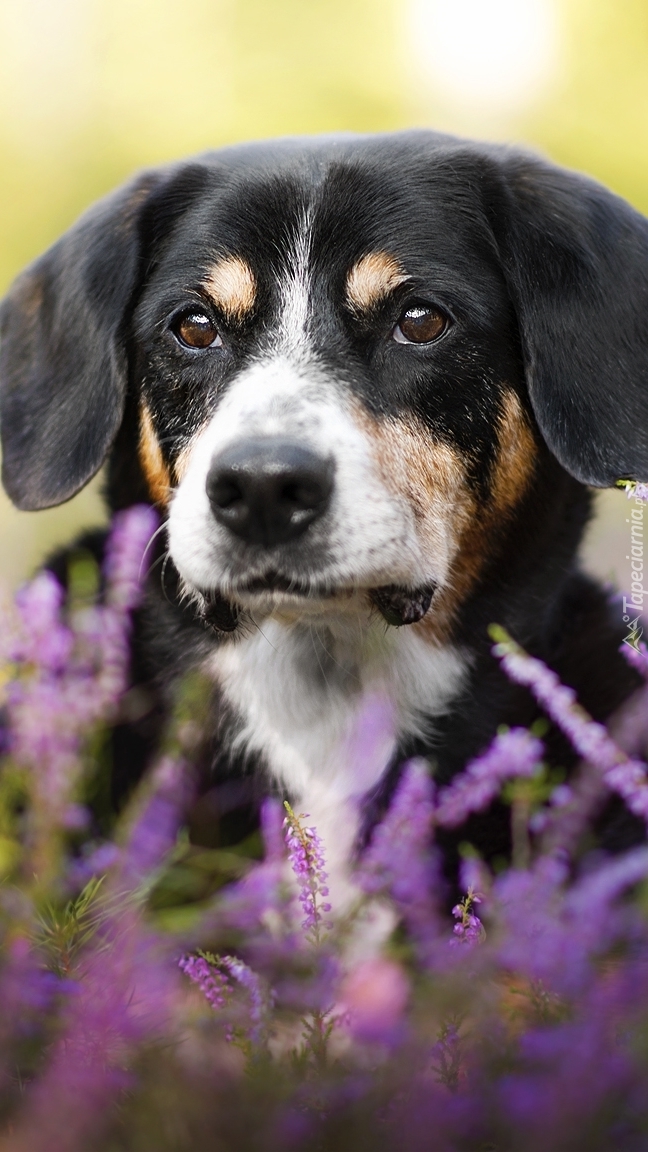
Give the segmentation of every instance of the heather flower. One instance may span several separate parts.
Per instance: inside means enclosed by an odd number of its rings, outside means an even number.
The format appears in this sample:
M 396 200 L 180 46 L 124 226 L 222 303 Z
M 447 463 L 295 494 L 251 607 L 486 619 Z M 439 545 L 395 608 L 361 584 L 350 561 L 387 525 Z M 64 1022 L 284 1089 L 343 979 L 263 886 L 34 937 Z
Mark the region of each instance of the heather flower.
M 644 483 L 632 480 L 617 480 L 617 487 L 624 489 L 628 499 L 634 499 L 648 503 L 648 483 Z
M 634 643 L 624 641 L 620 647 L 620 650 L 629 664 L 633 667 L 643 676 L 648 680 L 648 649 L 644 641 L 636 639 Z
M 82 889 L 92 878 L 101 876 L 109 871 L 116 863 L 120 856 L 119 848 L 112 842 L 107 841 L 102 843 L 85 846 L 80 856 L 70 861 L 67 870 L 66 878 L 72 889 Z
M 402 776 L 386 816 L 374 829 L 370 843 L 361 860 L 357 879 L 367 894 L 389 893 L 412 936 L 421 956 L 429 958 L 437 940 L 437 911 L 432 896 L 436 878 L 435 864 L 430 845 L 434 814 L 433 801 L 433 787 L 427 764 L 422 760 L 412 760 L 404 766 Z
M 264 1040 L 267 1027 L 268 1003 L 268 997 L 264 992 L 260 978 L 250 967 L 237 957 L 226 955 L 219 958 L 219 962 L 230 974 L 248 993 L 250 1003 L 249 1010 L 250 1020 L 249 1039 L 254 1045 L 258 1045 Z
M 178 962 L 179 967 L 200 990 L 212 1008 L 219 1009 L 223 1008 L 231 988 L 226 978 L 218 969 L 216 965 L 210 961 L 203 952 L 196 955 L 183 955 Z
M 158 520 L 156 512 L 148 506 L 138 505 L 118 514 L 114 517 L 106 552 L 105 573 L 107 584 L 107 604 L 122 614 L 133 611 L 138 605 L 145 576 L 147 551 L 157 528 Z
M 480 857 L 471 854 L 463 857 L 460 864 L 459 873 L 459 882 L 462 889 L 467 892 L 472 891 L 479 894 L 480 903 L 487 905 L 492 883 L 492 876 L 489 870 Z
M 0 1099 L 9 1091 L 14 1071 L 13 1065 L 16 1061 L 16 1048 L 24 1041 L 33 1041 L 42 1033 L 57 998 L 67 990 L 66 982 L 45 967 L 42 957 L 24 932 L 14 931 L 3 943 L 3 961 L 0 970 Z
M 191 846 L 178 864 L 171 854 L 191 789 L 189 723 L 177 726 L 116 844 L 88 844 L 68 867 L 60 854 L 36 905 L 31 880 L 0 889 L 0 1080 L 7 1152 L 74 1152 L 150 1142 L 162 1152 L 185 1133 L 193 1146 L 219 1139 L 234 1147 L 331 1146 L 344 1152 L 360 1143 L 384 1152 L 405 1143 L 412 1152 L 444 1152 L 453 1147 L 504 1147 L 532 1152 L 571 1147 L 597 1152 L 644 1147 L 648 1112 L 645 1101 L 648 1018 L 648 928 L 643 907 L 648 861 L 646 846 L 612 858 L 593 852 L 570 867 L 568 855 L 594 811 L 605 779 L 636 798 L 647 792 L 642 765 L 628 757 L 648 729 L 648 697 L 644 688 L 613 717 L 611 735 L 586 715 L 556 676 L 499 633 L 499 655 L 571 737 L 583 760 L 569 784 L 556 787 L 537 816 L 534 865 L 506 868 L 495 875 L 475 855 L 462 858 L 453 934 L 434 901 L 441 879 L 431 841 L 435 826 L 452 828 L 492 802 L 503 785 L 530 794 L 542 756 L 542 743 L 523 729 L 503 733 L 437 796 L 425 762 L 410 761 L 359 865 L 358 880 L 369 900 L 324 938 L 328 891 L 323 850 L 316 829 L 272 799 L 260 811 L 266 859 L 212 897 L 207 912 L 193 911 L 190 931 L 180 916 L 169 934 L 146 923 L 145 900 L 162 867 L 209 859 Z M 102 606 L 62 610 L 62 591 L 49 575 L 26 587 L 0 638 L 4 656 L 16 669 L 5 693 L 14 728 L 12 755 L 32 780 L 44 843 L 61 826 L 83 832 L 86 815 L 74 791 L 84 744 L 97 721 L 114 720 L 128 665 L 129 614 L 136 603 L 149 527 L 138 512 L 131 534 L 119 524 L 107 563 L 110 585 Z M 248 1060 L 256 1060 L 253 1076 L 241 1076 L 236 1052 L 231 1052 L 231 1079 L 213 1076 L 212 1030 L 201 1028 L 181 987 L 185 975 L 231 1028 Z M 346 929 L 365 928 L 372 910 L 392 916 L 392 901 L 415 946 L 412 954 L 394 937 L 387 953 L 352 963 Z M 56 948 L 70 903 L 61 915 L 61 894 L 70 882 L 107 869 L 99 900 L 78 923 L 73 952 Z M 350 744 L 354 763 L 381 756 L 393 738 L 391 714 L 379 696 L 369 702 Z M 292 920 L 284 839 L 295 872 L 309 948 Z M 10 804 L 0 788 L 0 848 Z M 151 1098 L 162 1115 L 153 1132 L 146 1131 Z M 220 954 L 195 950 L 198 934 Z M 53 928 L 48 939 L 45 907 L 51 907 Z M 481 925 L 482 909 L 488 911 L 488 938 Z M 18 1115 L 9 1111 L 20 1094 Z
M 513 729 L 496 736 L 487 751 L 473 761 L 439 794 L 434 820 L 439 826 L 454 827 L 464 822 L 471 812 L 485 809 L 498 794 L 504 781 L 513 777 L 529 777 L 533 775 L 542 759 L 544 749 L 542 743 L 525 729 Z
M 38 1152 L 81 1152 L 91 1145 L 110 1115 L 110 1107 L 130 1082 L 128 1067 L 139 1045 L 170 1034 L 177 987 L 169 955 L 171 944 L 162 942 L 143 923 L 141 911 L 133 898 L 135 886 L 162 864 L 181 819 L 185 795 L 183 766 L 167 757 L 152 774 L 147 801 L 132 824 L 104 896 L 104 917 L 96 927 L 92 942 L 77 966 L 78 992 L 69 1001 L 63 1016 L 61 1036 L 54 1046 L 47 1067 L 28 1095 L 28 1110 L 18 1132 L 15 1148 Z
M 284 820 L 285 836 L 290 864 L 299 886 L 299 898 L 305 917 L 301 925 L 316 944 L 320 942 L 322 929 L 328 926 L 322 915 L 331 911 L 331 905 L 321 900 L 329 895 L 323 845 L 315 829 L 304 825 L 303 820 L 307 818 L 307 813 L 297 817 L 287 800 L 284 804 L 287 814 Z
M 452 913 L 457 921 L 453 929 L 453 938 L 449 941 L 451 945 L 461 944 L 471 946 L 483 940 L 485 936 L 484 928 L 480 919 L 475 913 L 475 905 L 480 904 L 483 900 L 471 887 L 461 902 L 453 907 Z
M 592 872 L 587 874 L 566 893 L 564 899 L 564 912 L 572 932 L 576 936 L 581 947 L 592 952 L 600 952 L 612 944 L 625 929 L 627 922 L 626 910 L 618 899 L 624 891 L 648 877 L 648 847 L 639 847 L 606 861 Z
M 146 784 L 146 794 L 139 806 L 139 810 L 132 821 L 126 844 L 121 854 L 118 870 L 121 882 L 131 892 L 153 875 L 155 871 L 164 861 L 175 842 L 180 819 L 186 808 L 192 786 L 187 765 L 182 759 L 167 755 L 162 758 L 153 770 Z
M 78 991 L 70 998 L 63 1019 L 63 1034 L 53 1047 L 45 1071 L 26 1093 L 24 1120 L 18 1123 L 13 1149 L 29 1152 L 81 1152 L 93 1146 L 110 1116 L 110 1107 L 133 1081 L 127 1070 L 137 1046 L 148 1040 L 159 1039 L 170 1032 L 175 989 L 171 968 L 158 944 L 144 928 L 132 909 L 123 909 L 105 925 L 94 948 L 79 969 Z
M 376 775 L 376 765 L 388 764 L 392 758 L 396 742 L 396 720 L 393 703 L 387 694 L 378 692 L 370 692 L 365 696 L 360 711 L 341 755 L 345 763 L 352 765 L 358 796 L 374 785 Z
M 52 862 L 44 860 L 44 830 L 50 823 L 65 828 L 82 766 L 80 751 L 96 724 L 114 718 L 118 700 L 126 685 L 129 661 L 129 613 L 136 605 L 141 585 L 143 555 L 156 523 L 155 513 L 146 508 L 133 508 L 119 516 L 107 545 L 107 604 L 73 612 L 68 623 L 61 621 L 63 592 L 51 573 L 43 572 L 17 594 L 15 615 L 9 620 L 7 656 L 15 667 L 15 675 L 5 689 L 9 726 L 9 750 L 14 760 L 31 771 L 31 789 L 41 855 L 34 863 L 35 872 L 46 873 Z
M 645 1087 L 623 1036 L 634 1013 L 633 1001 L 645 994 L 645 977 L 630 969 L 592 984 L 573 1014 L 553 1026 L 532 1028 L 522 1035 L 515 1067 L 502 1078 L 496 1089 L 500 1113 L 511 1133 L 528 1152 L 545 1152 L 547 1148 L 628 1149 L 641 1148 L 633 1093 L 645 1094 Z M 633 989 L 628 977 L 635 981 Z
M 537 700 L 570 740 L 575 749 L 583 758 L 596 764 L 603 772 L 605 783 L 622 797 L 631 811 L 648 821 L 648 785 L 646 765 L 639 761 L 629 759 L 613 741 L 602 724 L 596 723 L 577 702 L 574 691 L 561 683 L 557 675 L 538 659 L 530 656 L 512 640 L 504 630 L 498 627 L 490 630 L 497 642 L 493 650 L 511 679 L 529 688 Z
M 494 880 L 489 910 L 492 923 L 498 961 L 505 970 L 519 973 L 532 980 L 542 980 L 550 989 L 560 989 L 572 983 L 579 985 L 583 977 L 583 952 L 561 914 L 563 887 L 567 878 L 567 868 L 563 861 L 555 857 L 539 857 L 531 871 L 508 869 Z

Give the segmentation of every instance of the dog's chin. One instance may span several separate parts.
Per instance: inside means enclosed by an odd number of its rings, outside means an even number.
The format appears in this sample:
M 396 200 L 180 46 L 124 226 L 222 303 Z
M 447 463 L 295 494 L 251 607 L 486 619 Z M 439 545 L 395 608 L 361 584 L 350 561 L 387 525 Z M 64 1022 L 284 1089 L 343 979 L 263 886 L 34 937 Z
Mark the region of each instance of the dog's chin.
M 270 572 L 263 576 L 243 581 L 224 593 L 218 590 L 204 590 L 198 596 L 198 613 L 204 624 L 219 633 L 234 633 L 246 615 L 279 613 L 294 616 L 310 616 L 334 612 L 377 610 L 389 626 L 400 627 L 417 623 L 428 613 L 436 586 L 430 583 L 418 588 L 409 588 L 396 584 L 383 585 L 373 588 L 347 586 L 341 587 L 296 580 L 279 573 Z

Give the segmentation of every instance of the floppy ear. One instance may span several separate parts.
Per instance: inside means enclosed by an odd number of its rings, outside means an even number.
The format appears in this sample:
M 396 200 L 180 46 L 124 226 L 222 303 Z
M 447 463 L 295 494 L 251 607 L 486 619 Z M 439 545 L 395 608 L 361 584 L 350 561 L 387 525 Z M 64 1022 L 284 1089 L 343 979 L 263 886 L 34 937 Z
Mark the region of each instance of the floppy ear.
M 162 226 L 151 210 L 155 204 L 167 218 L 187 203 L 181 192 L 193 190 L 205 170 L 187 164 L 180 169 L 146 173 L 90 209 L 75 226 L 16 280 L 0 309 L 0 424 L 3 452 L 2 480 L 10 497 L 19 508 L 31 510 L 57 505 L 73 496 L 99 469 L 121 423 L 127 379 L 126 356 L 122 339 L 124 318 L 137 287 L 149 244 Z
M 612 486 L 619 477 L 648 481 L 648 221 L 626 203 L 592 181 L 525 156 L 511 154 L 502 162 L 505 176 L 504 202 L 496 207 L 491 220 L 498 241 L 509 291 L 517 312 L 531 402 L 540 428 L 550 449 L 569 472 L 588 485 Z

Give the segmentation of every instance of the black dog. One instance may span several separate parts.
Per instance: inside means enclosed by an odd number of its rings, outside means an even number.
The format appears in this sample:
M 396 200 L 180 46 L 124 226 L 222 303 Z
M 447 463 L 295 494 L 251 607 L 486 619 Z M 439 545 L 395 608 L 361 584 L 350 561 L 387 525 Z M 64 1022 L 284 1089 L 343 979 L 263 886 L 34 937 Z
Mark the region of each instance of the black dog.
M 197 664 L 207 670 L 219 692 L 214 779 L 241 779 L 245 769 L 307 809 L 340 866 L 347 859 L 374 802 L 408 752 L 428 753 L 442 782 L 485 746 L 500 723 L 530 723 L 537 713 L 527 693 L 506 683 L 489 653 L 487 626 L 496 621 L 557 670 L 595 716 L 604 719 L 636 683 L 617 651 L 621 636 L 600 589 L 577 571 L 574 556 L 591 508 L 589 486 L 611 486 L 620 477 L 648 480 L 648 221 L 596 184 L 516 151 L 420 132 L 389 136 L 285 141 L 241 146 L 142 176 L 97 206 L 17 280 L 3 306 L 0 372 L 5 488 L 18 507 L 37 510 L 70 499 L 109 457 L 108 498 L 112 509 L 151 499 L 169 516 L 166 580 L 154 570 L 138 627 L 135 677 L 163 687 Z M 465 832 L 489 853 L 506 850 L 507 824 L 495 811 Z M 381 715 L 370 755 L 357 744 L 371 710 Z M 565 764 L 571 754 L 552 733 L 551 754 Z M 607 820 L 607 843 L 613 847 L 621 826 Z

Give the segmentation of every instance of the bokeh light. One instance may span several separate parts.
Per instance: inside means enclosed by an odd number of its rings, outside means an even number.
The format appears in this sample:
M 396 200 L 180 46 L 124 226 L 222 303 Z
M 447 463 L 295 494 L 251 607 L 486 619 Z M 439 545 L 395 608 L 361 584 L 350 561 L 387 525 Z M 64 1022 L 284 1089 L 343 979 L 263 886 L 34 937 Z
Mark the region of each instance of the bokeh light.
M 412 58 L 418 63 L 420 80 L 438 91 L 439 95 L 477 119 L 495 114 L 516 114 L 546 93 L 557 72 L 560 48 L 557 14 L 552 0 L 456 0 L 411 0 L 409 11 Z

